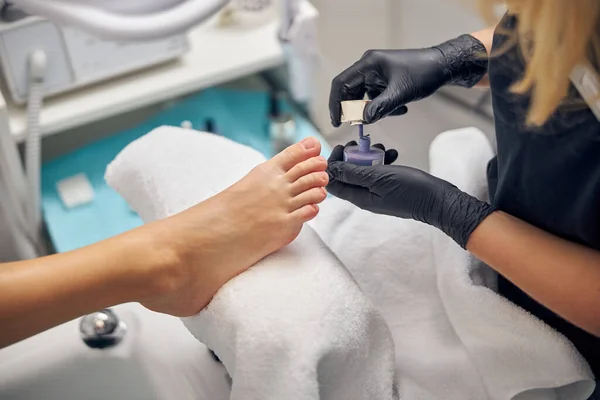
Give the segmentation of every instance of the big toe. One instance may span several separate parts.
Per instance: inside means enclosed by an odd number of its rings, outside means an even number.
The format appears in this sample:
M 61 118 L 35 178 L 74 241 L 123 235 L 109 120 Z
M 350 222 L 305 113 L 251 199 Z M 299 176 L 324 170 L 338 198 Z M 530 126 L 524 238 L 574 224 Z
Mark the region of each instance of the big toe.
M 287 148 L 272 158 L 269 162 L 280 168 L 286 172 L 288 171 L 296 165 L 312 157 L 318 156 L 321 151 L 321 144 L 315 137 L 309 137 L 300 142 L 293 145 Z

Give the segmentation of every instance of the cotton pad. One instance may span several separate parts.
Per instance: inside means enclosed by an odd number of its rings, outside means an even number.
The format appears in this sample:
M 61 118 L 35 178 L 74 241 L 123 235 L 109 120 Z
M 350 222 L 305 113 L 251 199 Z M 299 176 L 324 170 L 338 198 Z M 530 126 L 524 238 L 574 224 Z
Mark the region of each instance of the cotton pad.
M 57 189 L 59 197 L 66 208 L 72 208 L 93 202 L 94 196 L 94 190 L 89 180 L 85 174 L 83 173 L 61 180 L 57 184 Z

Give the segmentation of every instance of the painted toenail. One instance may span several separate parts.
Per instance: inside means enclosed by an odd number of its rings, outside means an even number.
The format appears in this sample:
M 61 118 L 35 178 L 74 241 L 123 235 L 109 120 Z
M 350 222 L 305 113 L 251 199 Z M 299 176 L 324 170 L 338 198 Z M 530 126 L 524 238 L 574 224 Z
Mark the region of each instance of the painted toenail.
M 310 137 L 301 141 L 302 146 L 307 150 L 315 148 L 317 145 L 317 143 L 315 139 L 311 137 Z

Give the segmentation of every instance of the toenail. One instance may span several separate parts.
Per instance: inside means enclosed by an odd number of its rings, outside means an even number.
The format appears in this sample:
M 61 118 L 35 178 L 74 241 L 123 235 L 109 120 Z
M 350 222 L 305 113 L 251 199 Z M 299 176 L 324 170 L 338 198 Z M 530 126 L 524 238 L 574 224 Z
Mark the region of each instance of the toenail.
M 307 150 L 315 148 L 317 145 L 317 143 L 315 139 L 311 137 L 310 137 L 301 141 L 301 145 Z
M 321 183 L 324 185 L 326 185 L 328 182 L 329 177 L 328 177 L 327 173 L 323 173 L 322 175 L 321 173 Z

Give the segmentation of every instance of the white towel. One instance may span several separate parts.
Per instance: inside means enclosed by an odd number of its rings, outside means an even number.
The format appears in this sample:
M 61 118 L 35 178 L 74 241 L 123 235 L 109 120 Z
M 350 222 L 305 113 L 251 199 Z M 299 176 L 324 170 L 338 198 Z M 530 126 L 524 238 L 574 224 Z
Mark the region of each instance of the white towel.
M 392 331 L 396 347 L 396 365 L 398 387 L 401 399 L 436 400 L 586 400 L 593 390 L 594 384 L 589 367 L 568 341 L 536 319 L 502 298 L 493 291 L 495 274 L 488 268 L 471 260 L 468 254 L 442 233 L 424 224 L 369 213 L 337 198 L 323 204 L 319 216 L 312 225 L 350 271 L 364 291 L 381 311 Z M 486 197 L 485 166 L 494 153 L 484 134 L 476 129 L 464 129 L 444 133 L 435 140 L 430 149 L 430 161 L 433 174 L 452 182 L 464 190 L 482 199 Z
M 587 364 L 571 343 L 551 328 L 483 285 L 494 281 L 489 279 L 490 269 L 475 260 L 439 231 L 434 231 L 434 251 L 438 277 L 438 286 L 448 317 L 480 373 L 492 400 L 509 399 L 587 399 L 594 390 L 593 376 Z M 492 155 L 491 147 L 482 132 L 474 129 L 449 132 L 439 137 L 431 146 L 430 153 L 432 172 L 438 177 L 450 180 L 460 188 L 481 199 L 487 199 L 486 166 Z
M 339 261 L 322 242 L 310 227 L 305 226 L 300 236 L 291 245 L 259 262 L 256 266 L 227 283 L 198 316 L 182 319 L 192 334 L 216 353 L 232 377 L 231 399 L 253 400 L 312 399 L 349 400 L 394 399 L 397 395 L 394 391 L 394 350 L 390 332 L 381 316 L 363 294 Z M 162 126 L 126 147 L 108 167 L 106 177 L 108 183 L 121 194 L 146 222 L 168 217 L 216 194 L 243 177 L 249 170 L 265 159 L 258 152 L 215 135 Z

